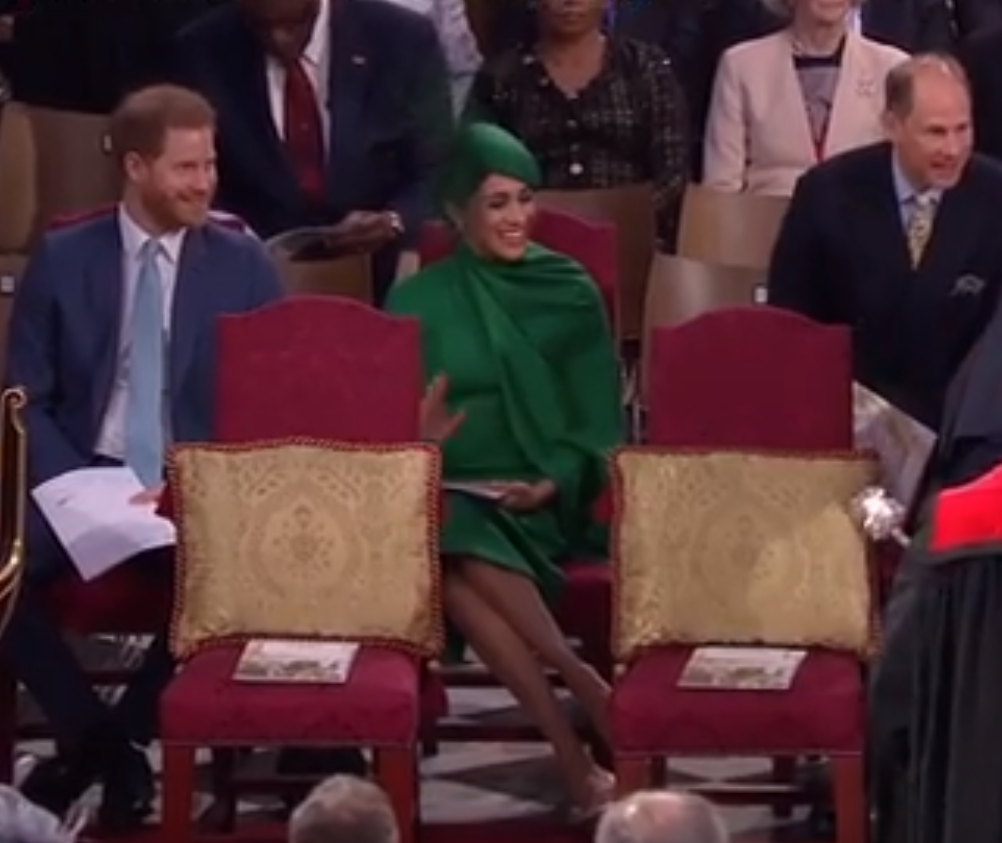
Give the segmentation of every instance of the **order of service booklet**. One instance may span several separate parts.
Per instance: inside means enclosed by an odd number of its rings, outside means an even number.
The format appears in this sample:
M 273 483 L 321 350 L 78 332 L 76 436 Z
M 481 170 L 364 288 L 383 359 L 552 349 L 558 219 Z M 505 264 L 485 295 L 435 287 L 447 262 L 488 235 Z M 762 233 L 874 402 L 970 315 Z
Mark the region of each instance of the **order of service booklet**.
M 346 684 L 360 646 L 352 643 L 316 641 L 251 640 L 245 646 L 233 676 L 234 680 L 241 682 L 285 684 Z
M 782 691 L 789 690 L 806 655 L 806 650 L 765 647 L 722 647 L 711 646 L 695 648 L 678 681 L 678 687 L 696 689 Z
M 878 457 L 880 465 L 880 485 L 900 504 L 908 511 L 914 504 L 930 458 L 937 444 L 937 434 L 875 392 L 855 382 L 853 389 L 854 436 L 856 448 L 874 451 Z

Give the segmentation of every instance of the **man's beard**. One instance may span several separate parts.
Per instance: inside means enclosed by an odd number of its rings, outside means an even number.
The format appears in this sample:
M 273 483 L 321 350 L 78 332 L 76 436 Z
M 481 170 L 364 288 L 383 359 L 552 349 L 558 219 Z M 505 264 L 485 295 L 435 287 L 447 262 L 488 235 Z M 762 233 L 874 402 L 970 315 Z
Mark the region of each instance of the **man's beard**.
M 147 213 L 155 224 L 165 231 L 170 231 L 199 224 L 205 219 L 194 220 L 189 216 L 184 216 L 179 212 L 178 207 L 183 201 L 180 197 L 173 199 L 160 192 L 150 192 L 142 197 L 142 201 Z

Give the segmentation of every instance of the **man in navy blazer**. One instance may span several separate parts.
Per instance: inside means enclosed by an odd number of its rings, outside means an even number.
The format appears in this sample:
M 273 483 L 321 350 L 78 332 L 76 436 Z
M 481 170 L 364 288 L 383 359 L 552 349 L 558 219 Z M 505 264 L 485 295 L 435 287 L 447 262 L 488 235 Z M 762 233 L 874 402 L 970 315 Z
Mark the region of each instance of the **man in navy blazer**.
M 65 473 L 90 466 L 130 465 L 152 490 L 162 482 L 163 451 L 170 442 L 211 439 L 216 320 L 219 316 L 250 311 L 282 297 L 277 271 L 257 239 L 212 221 L 209 210 L 215 187 L 214 113 L 210 105 L 193 91 L 160 85 L 130 95 L 111 118 L 111 141 L 123 167 L 124 187 L 120 205 L 46 234 L 32 258 L 16 294 L 9 330 L 7 383 L 24 386 L 30 400 L 25 412 L 29 442 L 28 469 L 32 487 Z M 33 503 L 29 509 L 25 582 L 8 629 L 0 641 L 0 655 L 39 704 L 53 728 L 61 753 L 35 769 L 24 784 L 26 796 L 60 813 L 96 779 L 105 785 L 100 820 L 113 830 L 134 824 L 149 808 L 153 795 L 147 760 L 132 744 L 148 742 L 154 734 L 158 696 L 174 669 L 162 640 L 153 643 L 137 678 L 114 709 L 107 707 L 97 696 L 35 593 L 58 576 L 76 576 L 69 558 Z M 169 571 L 164 559 L 144 557 L 129 562 L 156 576 Z M 153 468 L 143 475 L 139 462 Z
M 769 278 L 769 302 L 823 322 L 853 326 L 856 377 L 928 427 L 939 429 L 946 389 L 991 316 L 1002 285 L 1002 240 L 995 235 L 994 220 L 984 209 L 1002 205 L 1002 167 L 972 152 L 971 103 L 965 73 L 956 60 L 934 54 L 914 56 L 887 74 L 885 120 L 890 140 L 836 156 L 807 172 L 798 183 L 772 256 Z
M 335 248 L 376 253 L 377 294 L 391 282 L 400 248 L 433 212 L 431 183 L 437 161 L 453 125 L 447 73 L 433 25 L 421 15 L 380 0 L 239 0 L 214 11 L 182 32 L 178 38 L 177 79 L 205 95 L 217 110 L 220 177 L 219 206 L 242 217 L 263 238 L 303 226 L 330 226 Z

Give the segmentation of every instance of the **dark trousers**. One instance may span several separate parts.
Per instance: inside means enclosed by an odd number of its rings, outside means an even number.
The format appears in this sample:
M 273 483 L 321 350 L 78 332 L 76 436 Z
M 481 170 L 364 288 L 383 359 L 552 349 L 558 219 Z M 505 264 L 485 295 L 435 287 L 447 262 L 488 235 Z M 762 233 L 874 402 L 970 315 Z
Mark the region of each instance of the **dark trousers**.
M 173 676 L 174 664 L 168 652 L 165 632 L 156 636 L 146 652 L 142 663 L 113 711 L 100 699 L 58 626 L 40 598 L 42 591 L 60 577 L 76 577 L 75 568 L 34 503 L 28 509 L 26 529 L 27 561 L 24 580 L 7 629 L 0 642 L 0 658 L 35 699 L 52 728 L 57 742 L 62 746 L 72 746 L 93 733 L 111 731 L 137 743 L 147 743 L 156 736 L 159 695 Z M 155 551 L 124 563 L 139 566 L 165 589 L 171 587 L 173 552 Z

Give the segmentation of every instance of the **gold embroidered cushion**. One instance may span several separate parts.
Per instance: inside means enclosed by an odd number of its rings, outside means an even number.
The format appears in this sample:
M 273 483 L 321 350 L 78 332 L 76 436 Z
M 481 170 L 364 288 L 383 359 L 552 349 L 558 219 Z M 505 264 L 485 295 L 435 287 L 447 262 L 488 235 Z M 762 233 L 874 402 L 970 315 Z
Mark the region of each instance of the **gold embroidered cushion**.
M 765 644 L 781 646 L 821 646 L 866 653 L 870 646 L 870 588 L 866 542 L 850 514 L 850 500 L 874 480 L 876 465 L 864 455 L 791 456 L 733 452 L 669 452 L 640 447 L 622 449 L 613 458 L 616 497 L 613 553 L 616 575 L 615 650 L 625 660 L 642 648 L 662 644 Z
M 178 572 L 170 648 L 182 658 L 208 643 L 257 637 L 340 639 L 396 645 L 430 657 L 439 652 L 443 638 L 438 545 L 440 484 L 440 459 L 436 448 L 421 445 L 361 446 L 291 440 L 247 445 L 186 445 L 173 450 L 168 474 L 178 530 Z

